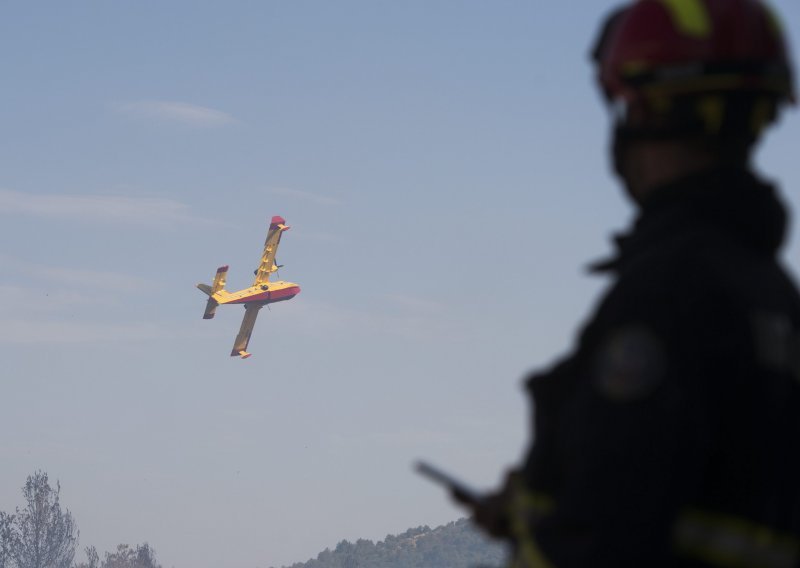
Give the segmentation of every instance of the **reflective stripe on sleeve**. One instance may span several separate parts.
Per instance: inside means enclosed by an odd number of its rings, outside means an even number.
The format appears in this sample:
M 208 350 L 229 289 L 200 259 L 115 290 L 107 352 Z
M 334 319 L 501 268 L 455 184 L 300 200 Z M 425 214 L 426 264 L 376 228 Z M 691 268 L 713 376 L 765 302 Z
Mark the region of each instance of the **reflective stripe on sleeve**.
M 514 557 L 511 563 L 511 568 L 554 568 L 553 564 L 546 558 L 539 548 L 534 535 L 535 524 L 546 514 L 553 510 L 554 504 L 552 498 L 547 495 L 527 490 L 523 485 L 520 479 L 515 479 L 513 485 L 513 495 L 510 501 L 510 527 L 516 546 Z
M 527 535 L 518 540 L 514 557 L 511 564 L 511 568 L 555 568 L 544 556 L 539 549 L 532 535 Z
M 692 510 L 681 515 L 676 523 L 674 537 L 677 551 L 686 556 L 701 559 L 715 566 L 737 568 L 794 568 L 800 559 L 800 543 L 797 539 L 787 535 L 778 534 L 768 527 L 756 524 L 741 518 Z

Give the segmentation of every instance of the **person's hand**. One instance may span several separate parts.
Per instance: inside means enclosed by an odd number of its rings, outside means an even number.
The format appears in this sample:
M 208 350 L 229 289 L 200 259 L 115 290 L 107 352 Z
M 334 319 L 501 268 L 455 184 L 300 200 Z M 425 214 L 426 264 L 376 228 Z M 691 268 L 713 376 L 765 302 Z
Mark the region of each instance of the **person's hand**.
M 505 482 L 497 491 L 487 494 L 476 500 L 474 496 L 463 494 L 456 490 L 451 490 L 451 495 L 454 500 L 471 510 L 473 522 L 492 537 L 499 538 L 506 538 L 510 536 L 509 520 L 510 502 L 513 497 L 514 478 L 517 474 L 514 470 L 507 474 Z
M 508 537 L 510 533 L 509 526 L 508 512 L 509 508 L 507 491 L 502 490 L 499 492 L 490 494 L 479 501 L 473 503 L 470 507 L 473 513 L 472 518 L 473 522 L 483 529 L 486 533 L 495 538 L 501 538 Z

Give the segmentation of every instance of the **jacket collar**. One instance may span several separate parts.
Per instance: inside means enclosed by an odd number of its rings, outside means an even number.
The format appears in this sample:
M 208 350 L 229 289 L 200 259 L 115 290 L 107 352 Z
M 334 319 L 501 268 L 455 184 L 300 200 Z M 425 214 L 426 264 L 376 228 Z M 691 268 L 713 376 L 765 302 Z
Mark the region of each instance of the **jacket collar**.
M 694 228 L 709 227 L 722 232 L 765 255 L 774 256 L 783 241 L 787 222 L 787 214 L 773 187 L 760 180 L 751 172 L 743 168 L 719 168 L 692 175 L 656 189 L 642 205 L 638 216 L 628 233 L 614 237 L 617 251 L 613 258 L 589 266 L 591 272 L 618 272 L 632 259 L 650 250 L 658 244 Z

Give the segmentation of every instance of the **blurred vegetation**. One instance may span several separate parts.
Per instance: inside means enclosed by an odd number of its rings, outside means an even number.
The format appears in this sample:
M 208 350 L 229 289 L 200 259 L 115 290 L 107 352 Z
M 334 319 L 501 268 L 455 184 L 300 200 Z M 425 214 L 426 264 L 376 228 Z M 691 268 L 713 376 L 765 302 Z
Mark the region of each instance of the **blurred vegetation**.
M 465 518 L 433 529 L 423 526 L 411 529 L 399 535 L 389 535 L 382 541 L 375 543 L 369 540 L 360 539 L 353 543 L 343 540 L 332 550 L 326 549 L 314 559 L 281 568 L 456 568 L 499 567 L 503 565 L 506 557 L 506 548 L 485 537 Z
M 61 484 L 51 485 L 47 473 L 38 471 L 29 477 L 22 489 L 25 506 L 16 508 L 12 514 L 0 511 L 0 568 L 162 568 L 156 559 L 155 552 L 147 543 L 131 546 L 122 543 L 112 552 L 106 552 L 102 555 L 92 546 L 85 548 L 86 562 L 75 563 L 74 558 L 79 536 L 78 526 L 68 509 L 62 509 L 60 501 Z M 343 540 L 332 550 L 326 549 L 313 559 L 284 568 L 497 568 L 503 565 L 506 557 L 506 549 L 482 535 L 466 518 L 432 529 L 427 526 L 416 527 L 398 535 L 389 535 L 382 541 L 376 543 L 361 538 L 354 543 Z
M 74 565 L 74 568 L 163 568 L 157 563 L 154 550 L 146 543 L 143 544 L 132 547 L 126 544 L 119 544 L 115 552 L 106 552 L 105 556 L 102 560 L 99 554 L 94 547 L 86 548 L 87 562 Z
M 121 543 L 113 553 L 106 552 L 103 559 L 94 547 L 86 548 L 87 562 L 73 563 L 79 536 L 78 526 L 68 509 L 62 509 L 60 501 L 61 485 L 51 486 L 47 472 L 37 471 L 28 477 L 22 489 L 25 506 L 16 508 L 13 514 L 0 511 L 0 568 L 161 568 L 156 559 L 154 550 L 146 543 L 132 547 Z

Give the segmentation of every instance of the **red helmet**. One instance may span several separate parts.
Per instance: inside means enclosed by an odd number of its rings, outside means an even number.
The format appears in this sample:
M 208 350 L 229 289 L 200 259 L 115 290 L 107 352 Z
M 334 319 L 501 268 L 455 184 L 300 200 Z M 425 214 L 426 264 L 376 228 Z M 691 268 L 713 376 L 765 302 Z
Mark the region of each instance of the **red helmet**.
M 613 14 L 606 24 L 594 53 L 599 69 L 599 83 L 610 100 L 630 103 L 643 100 L 662 101 L 686 95 L 745 93 L 772 97 L 778 104 L 794 100 L 792 69 L 779 19 L 765 3 L 759 0 L 638 0 Z

